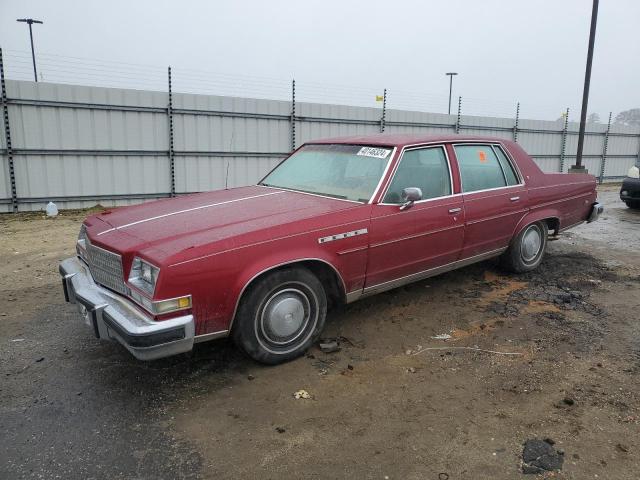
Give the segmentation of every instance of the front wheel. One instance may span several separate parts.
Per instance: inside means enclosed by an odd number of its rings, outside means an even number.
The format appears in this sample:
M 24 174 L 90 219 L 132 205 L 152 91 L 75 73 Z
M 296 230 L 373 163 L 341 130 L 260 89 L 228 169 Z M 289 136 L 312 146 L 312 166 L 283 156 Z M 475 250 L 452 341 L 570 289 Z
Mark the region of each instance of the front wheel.
M 545 222 L 535 222 L 524 228 L 513 240 L 507 251 L 501 256 L 501 263 L 506 269 L 516 273 L 522 273 L 531 271 L 537 268 L 541 262 L 546 248 L 548 232 L 548 228 Z
M 234 342 L 256 361 L 268 364 L 278 364 L 300 356 L 317 340 L 325 324 L 327 305 L 326 292 L 317 277 L 305 267 L 292 267 L 269 273 L 257 280 L 244 295 L 237 312 L 233 333 Z
M 640 209 L 640 201 L 627 200 L 625 202 L 628 207 L 632 209 Z

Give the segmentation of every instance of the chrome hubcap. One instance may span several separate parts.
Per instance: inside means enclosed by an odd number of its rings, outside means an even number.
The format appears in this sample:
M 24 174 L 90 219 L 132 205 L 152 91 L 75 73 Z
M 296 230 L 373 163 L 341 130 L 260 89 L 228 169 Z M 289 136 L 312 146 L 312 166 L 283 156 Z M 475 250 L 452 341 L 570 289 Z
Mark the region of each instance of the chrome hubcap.
M 308 299 L 304 293 L 297 289 L 289 288 L 278 292 L 267 301 L 262 312 L 261 319 L 261 329 L 264 336 L 269 342 L 280 345 L 292 342 L 304 331 L 310 317 L 310 304 Z
M 529 262 L 533 261 L 539 253 L 542 245 L 542 237 L 539 228 L 535 226 L 530 226 L 523 236 L 521 246 L 521 254 L 524 261 Z

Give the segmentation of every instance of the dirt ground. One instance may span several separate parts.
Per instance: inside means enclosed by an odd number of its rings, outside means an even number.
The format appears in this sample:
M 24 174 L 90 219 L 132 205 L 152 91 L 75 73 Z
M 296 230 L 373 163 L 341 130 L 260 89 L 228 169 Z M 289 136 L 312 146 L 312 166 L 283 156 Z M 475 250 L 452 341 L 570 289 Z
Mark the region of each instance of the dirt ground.
M 599 222 L 577 228 L 550 243 L 545 261 L 535 273 L 517 276 L 503 273 L 494 262 L 485 262 L 355 303 L 331 314 L 325 337 L 339 337 L 342 350 L 328 355 L 315 348 L 306 356 L 283 366 L 263 367 L 248 360 L 226 340 L 198 345 L 192 354 L 149 363 L 137 362 L 119 345 L 97 341 L 79 320 L 75 308 L 64 303 L 57 268 L 58 261 L 73 254 L 78 229 L 85 212 L 70 212 L 50 221 L 37 214 L 0 216 L 0 479 L 308 478 L 401 479 L 502 479 L 535 478 L 520 472 L 524 440 L 551 438 L 564 454 L 564 468 L 550 479 L 636 479 L 640 477 L 640 212 L 630 211 L 619 201 L 615 185 L 599 192 L 607 211 Z M 310 399 L 295 399 L 293 394 L 302 388 L 310 394 Z

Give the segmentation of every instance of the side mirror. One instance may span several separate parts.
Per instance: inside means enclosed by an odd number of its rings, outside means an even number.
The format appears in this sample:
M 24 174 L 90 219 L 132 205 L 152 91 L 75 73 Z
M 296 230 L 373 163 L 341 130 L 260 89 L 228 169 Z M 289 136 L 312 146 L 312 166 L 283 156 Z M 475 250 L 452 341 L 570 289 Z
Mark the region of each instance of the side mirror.
M 400 206 L 400 210 L 404 210 L 412 206 L 414 202 L 418 201 L 422 199 L 422 192 L 420 188 L 414 187 L 408 187 L 402 190 L 402 205 Z

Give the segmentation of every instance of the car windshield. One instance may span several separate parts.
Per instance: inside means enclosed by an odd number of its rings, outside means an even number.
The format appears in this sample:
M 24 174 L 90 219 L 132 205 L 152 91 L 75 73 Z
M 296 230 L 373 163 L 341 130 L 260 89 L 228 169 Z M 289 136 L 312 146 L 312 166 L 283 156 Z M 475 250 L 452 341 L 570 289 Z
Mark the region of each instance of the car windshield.
M 261 181 L 260 185 L 282 188 L 367 203 L 372 196 L 391 157 L 392 147 L 374 147 L 358 145 L 328 144 L 324 145 L 305 145 L 279 165 Z

